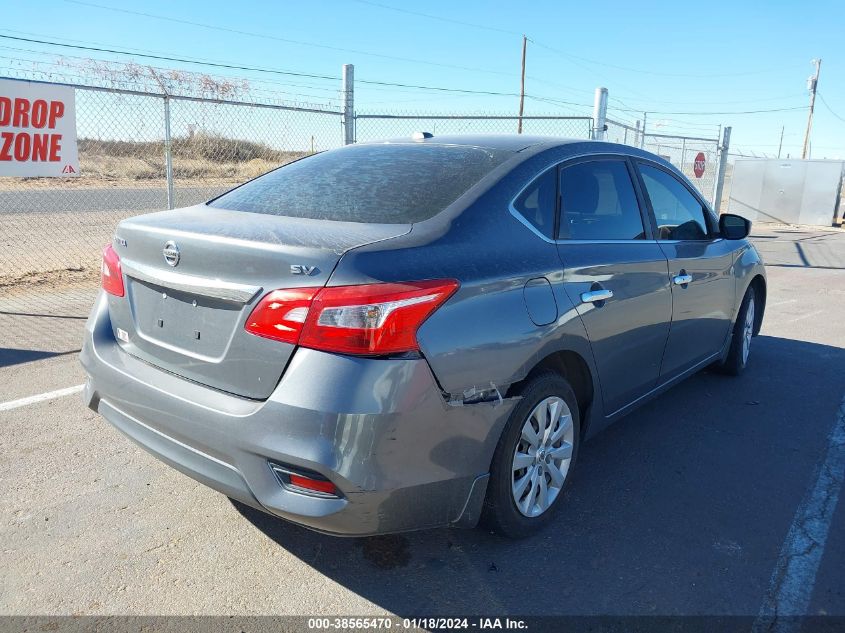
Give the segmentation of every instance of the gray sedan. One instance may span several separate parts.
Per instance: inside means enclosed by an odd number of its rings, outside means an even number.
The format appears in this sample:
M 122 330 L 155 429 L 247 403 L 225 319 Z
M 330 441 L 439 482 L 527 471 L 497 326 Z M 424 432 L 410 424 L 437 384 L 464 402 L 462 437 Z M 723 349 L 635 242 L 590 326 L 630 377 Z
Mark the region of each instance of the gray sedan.
M 735 376 L 744 370 L 766 306 L 766 276 L 760 256 L 747 240 L 750 223 L 728 213 L 718 217 L 677 168 L 651 153 L 610 143 L 515 136 L 442 137 L 420 134 L 408 139 L 351 146 L 304 158 L 253 180 L 205 204 L 123 220 L 103 254 L 102 290 L 88 321 L 81 359 L 87 372 L 86 403 L 138 444 L 184 473 L 245 504 L 329 534 L 366 535 L 448 525 L 470 527 L 479 523 L 512 538 L 529 534 L 553 519 L 584 440 L 682 379 L 710 365 Z

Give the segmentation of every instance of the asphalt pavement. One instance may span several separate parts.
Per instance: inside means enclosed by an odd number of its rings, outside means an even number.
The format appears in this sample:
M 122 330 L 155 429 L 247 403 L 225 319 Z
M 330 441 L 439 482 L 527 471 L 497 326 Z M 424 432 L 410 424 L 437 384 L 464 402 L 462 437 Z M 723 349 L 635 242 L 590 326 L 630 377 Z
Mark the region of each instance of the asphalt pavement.
M 841 483 L 837 429 L 845 425 L 845 232 L 785 227 L 755 228 L 754 238 L 769 265 L 768 305 L 761 335 L 753 342 L 750 368 L 739 379 L 703 371 L 637 411 L 584 445 L 558 520 L 534 538 L 510 542 L 479 530 L 444 529 L 365 539 L 344 539 L 322 536 L 235 504 L 152 458 L 69 395 L 2 410 L 3 403 L 81 384 L 84 377 L 74 354 L 33 357 L 37 350 L 7 351 L 0 368 L 0 518 L 1 564 L 0 614 L 394 614 L 408 616 L 463 614 L 765 615 L 772 607 L 786 613 L 798 603 L 805 614 L 845 615 L 845 502 L 837 502 Z M 812 538 L 814 545 L 798 550 L 803 538 Z

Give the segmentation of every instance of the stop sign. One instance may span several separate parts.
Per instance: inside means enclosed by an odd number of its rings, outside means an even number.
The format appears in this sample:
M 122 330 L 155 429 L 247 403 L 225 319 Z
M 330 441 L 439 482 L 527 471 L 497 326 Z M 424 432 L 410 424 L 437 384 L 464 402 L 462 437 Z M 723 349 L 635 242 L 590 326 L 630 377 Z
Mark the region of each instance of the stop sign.
M 699 152 L 695 157 L 693 170 L 696 178 L 701 178 L 705 171 L 705 156 L 703 152 Z

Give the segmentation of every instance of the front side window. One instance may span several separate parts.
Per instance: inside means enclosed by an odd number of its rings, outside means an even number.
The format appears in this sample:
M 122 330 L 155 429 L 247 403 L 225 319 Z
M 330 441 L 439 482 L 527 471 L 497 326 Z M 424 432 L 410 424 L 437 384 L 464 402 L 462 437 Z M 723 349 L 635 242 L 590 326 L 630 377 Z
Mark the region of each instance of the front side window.
M 556 207 L 557 185 L 556 170 L 551 169 L 539 177 L 527 187 L 514 203 L 514 208 L 543 235 L 552 238 L 554 231 L 554 219 Z
M 658 240 L 705 240 L 710 237 L 703 206 L 689 190 L 675 177 L 662 169 L 646 164 L 640 164 L 639 169 L 654 212 L 658 227 Z
M 560 186 L 561 218 L 559 232 L 559 239 L 588 240 L 621 240 L 644 239 L 645 235 L 639 205 L 626 163 L 622 160 L 597 160 L 577 163 L 560 169 Z

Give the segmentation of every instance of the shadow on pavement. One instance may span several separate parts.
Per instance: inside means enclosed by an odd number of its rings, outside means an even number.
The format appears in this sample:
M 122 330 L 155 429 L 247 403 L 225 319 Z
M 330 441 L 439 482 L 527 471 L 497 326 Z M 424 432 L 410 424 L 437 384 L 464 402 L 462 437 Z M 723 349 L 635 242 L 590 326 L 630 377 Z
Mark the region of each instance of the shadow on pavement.
M 826 443 L 841 397 L 845 349 L 767 336 L 755 338 L 752 364 L 740 379 L 707 372 L 696 375 L 585 443 L 556 521 L 534 538 L 512 542 L 478 530 L 446 529 L 359 539 L 344 539 L 320 535 L 236 503 L 237 511 L 274 542 L 329 578 L 390 612 L 403 616 L 474 614 L 643 614 L 756 615 L 769 583 L 772 570 L 796 508 L 803 497 Z M 844 597 L 828 608 L 845 614 Z
M 6 348 L 0 348 L 0 368 L 34 361 L 57 356 L 61 356 L 78 352 L 78 350 L 74 350 L 63 352 L 55 352 L 34 350 Z

